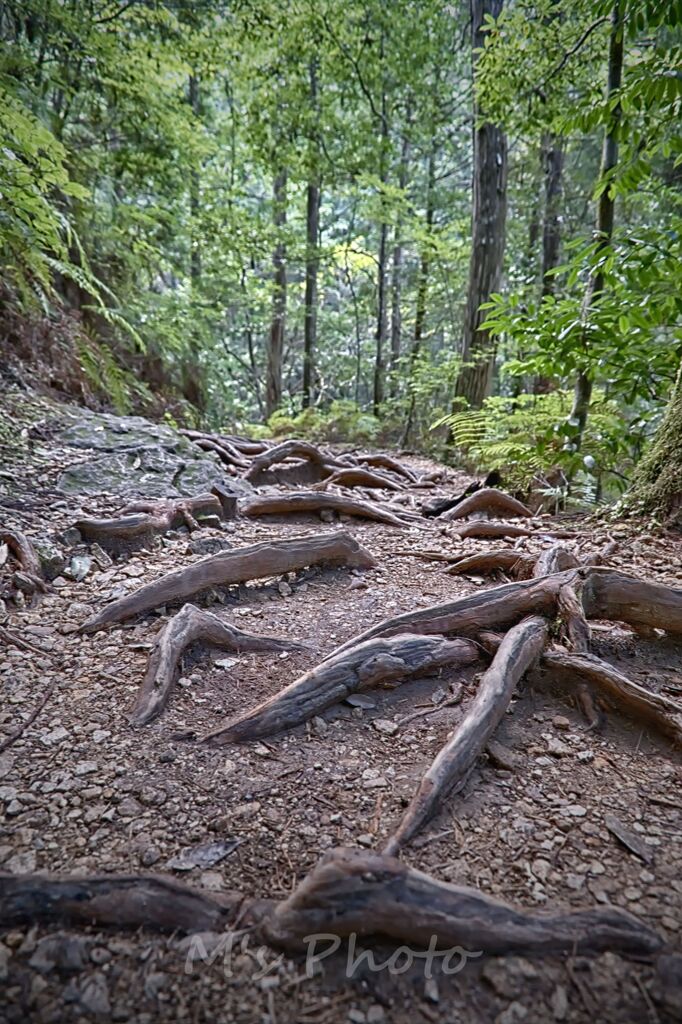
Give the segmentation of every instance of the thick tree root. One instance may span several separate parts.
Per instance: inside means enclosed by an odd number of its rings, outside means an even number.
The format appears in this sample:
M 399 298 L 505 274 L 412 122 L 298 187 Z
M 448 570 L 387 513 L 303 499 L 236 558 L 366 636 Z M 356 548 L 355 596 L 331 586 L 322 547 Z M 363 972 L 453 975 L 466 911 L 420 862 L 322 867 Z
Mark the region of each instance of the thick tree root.
M 394 858 L 365 851 L 340 848 L 328 852 L 286 901 L 279 903 L 263 922 L 262 934 L 274 945 L 295 950 L 307 936 L 329 933 L 341 937 L 354 935 L 384 935 L 401 942 L 414 943 L 425 949 L 435 940 L 436 949 L 452 948 L 491 955 L 512 953 L 539 956 L 566 953 L 598 954 L 607 950 L 637 957 L 654 955 L 663 945 L 659 936 L 635 917 L 616 908 L 538 915 L 526 913 L 483 894 L 480 890 L 444 883 L 409 867 Z
M 483 512 L 500 516 L 532 518 L 533 513 L 523 504 L 511 496 L 495 488 L 486 488 L 478 490 L 458 503 L 455 507 L 441 514 L 440 519 L 453 520 L 466 518 L 474 513 Z
M 567 570 L 578 566 L 578 561 L 574 555 L 561 545 L 555 545 L 541 552 L 537 558 L 533 571 L 534 577 L 540 577 Z
M 393 686 L 412 676 L 429 674 L 451 664 L 467 665 L 478 659 L 478 650 L 474 642 L 458 639 L 449 641 L 441 638 L 405 634 L 391 639 L 370 640 L 316 666 L 280 692 L 248 712 L 229 721 L 206 737 L 207 742 L 218 744 L 256 739 L 299 725 L 331 705 L 344 699 L 350 694 L 378 686 Z
M 384 620 L 340 646 L 329 657 L 336 655 L 374 637 L 395 635 L 406 632 L 433 635 L 454 634 L 473 637 L 482 631 L 510 626 L 526 615 L 536 613 L 550 616 L 555 613 L 558 593 L 561 586 L 574 580 L 575 574 L 584 570 L 574 570 L 552 576 L 505 584 L 458 598 L 454 601 L 417 610 Z
M 386 937 L 424 949 L 451 950 L 459 956 L 518 954 L 538 957 L 559 954 L 598 955 L 606 951 L 638 958 L 653 957 L 663 946 L 660 936 L 631 914 L 613 907 L 559 914 L 529 914 L 473 889 L 444 883 L 408 867 L 394 858 L 360 850 L 339 848 L 327 852 L 287 899 L 280 902 L 251 899 L 231 890 L 210 894 L 162 876 L 107 876 L 84 878 L 0 875 L 0 919 L 6 927 L 15 928 L 40 923 L 153 930 L 169 933 L 219 932 L 230 926 L 251 929 L 258 940 L 297 956 L 310 949 L 310 936 L 321 935 L 343 939 L 352 935 Z
M 340 646 L 331 656 L 375 636 L 392 636 L 402 632 L 473 636 L 483 631 L 511 625 L 527 614 L 555 615 L 559 590 L 566 585 L 582 587 L 582 603 L 586 617 L 625 622 L 631 625 L 655 626 L 675 634 L 682 634 L 682 590 L 642 580 L 608 568 L 581 566 L 546 576 L 502 585 L 459 598 L 454 601 L 421 609 L 384 620 Z
M 478 539 L 516 537 L 533 537 L 535 531 L 509 523 L 503 523 L 480 520 L 478 521 L 470 521 L 458 528 L 457 534 L 461 539 L 471 538 Z
M 249 467 L 250 463 L 246 453 L 234 443 L 233 439 L 224 436 L 186 429 L 179 431 L 183 436 L 187 437 L 203 450 L 216 452 L 227 467 L 234 467 L 245 469 Z M 266 449 L 256 442 L 252 442 L 253 448 L 248 454 L 253 455 L 259 454 Z
M 505 713 L 517 684 L 526 672 L 540 657 L 548 636 L 547 620 L 539 616 L 531 616 L 509 630 L 505 636 L 489 668 L 481 678 L 476 695 L 465 715 L 424 776 L 398 828 L 388 841 L 384 850 L 386 854 L 395 854 L 434 813 L 446 795 L 461 789 L 475 763 Z
M 159 632 L 149 659 L 147 671 L 129 720 L 131 725 L 140 726 L 149 723 L 161 713 L 165 707 L 178 673 L 178 666 L 182 657 L 190 647 L 197 643 L 234 651 L 253 652 L 284 651 L 303 649 L 302 645 L 283 639 L 270 638 L 248 634 L 191 604 L 186 604 Z
M 300 491 L 302 492 L 285 493 L 260 496 L 250 500 L 240 507 L 242 513 L 249 517 L 307 512 L 308 513 L 329 510 L 348 515 L 372 520 L 395 526 L 405 527 L 406 522 L 392 513 L 372 503 L 334 494 L 324 494 L 314 491 Z
M 129 504 L 123 509 L 120 517 L 109 519 L 81 519 L 74 524 L 86 541 L 96 542 L 106 550 L 116 553 L 147 545 L 158 535 L 166 533 L 181 526 L 194 530 L 200 527 L 197 517 L 212 515 L 222 519 L 223 511 L 220 500 L 214 494 L 206 493 L 197 497 L 159 502 L 142 501 Z
M 5 544 L 19 568 L 13 573 L 12 582 L 14 589 L 31 596 L 37 593 L 46 593 L 48 589 L 43 577 L 39 558 L 31 542 L 22 532 L 4 528 L 0 528 L 0 545 Z
M 332 475 L 317 484 L 313 485 L 313 490 L 322 491 L 333 485 L 350 488 L 359 487 L 399 491 L 405 490 L 403 484 L 385 475 L 368 470 L 361 467 L 350 467 L 339 470 L 335 470 Z
M 380 469 L 385 469 L 405 478 L 409 483 L 417 483 L 417 476 L 411 469 L 395 459 L 385 454 L 380 453 L 371 455 L 359 455 L 354 457 L 359 463 Z
M 334 470 L 344 468 L 344 464 L 338 460 L 330 453 L 320 449 L 306 441 L 298 440 L 289 440 L 268 449 L 254 458 L 248 471 L 244 474 L 245 478 L 251 482 L 255 482 L 261 473 L 277 463 L 283 462 L 290 458 L 297 458 L 307 460 L 317 464 L 324 470 L 325 475 L 331 475 Z
M 517 579 L 526 579 L 531 577 L 536 561 L 535 557 L 510 549 L 501 549 L 467 556 L 455 556 L 458 560 L 447 570 L 449 574 L 456 575 L 470 573 L 475 574 L 479 573 L 488 574 L 496 572 L 504 572 Z M 454 560 L 449 556 L 448 561 Z
M 253 579 L 275 576 L 316 564 L 345 565 L 358 568 L 370 568 L 376 564 L 372 556 L 348 533 L 338 531 L 314 537 L 301 537 L 280 541 L 258 543 L 238 550 L 222 552 L 170 573 L 111 603 L 84 622 L 80 629 L 80 633 L 90 633 L 148 612 L 154 608 L 175 602 L 183 602 L 212 587 L 223 587 Z
M 544 653 L 541 660 L 542 666 L 552 670 L 561 670 L 587 680 L 615 703 L 616 710 L 631 717 L 637 722 L 645 721 L 663 735 L 678 745 L 682 744 L 682 703 L 648 690 L 630 680 L 607 662 L 586 653 L 569 653 L 555 648 Z

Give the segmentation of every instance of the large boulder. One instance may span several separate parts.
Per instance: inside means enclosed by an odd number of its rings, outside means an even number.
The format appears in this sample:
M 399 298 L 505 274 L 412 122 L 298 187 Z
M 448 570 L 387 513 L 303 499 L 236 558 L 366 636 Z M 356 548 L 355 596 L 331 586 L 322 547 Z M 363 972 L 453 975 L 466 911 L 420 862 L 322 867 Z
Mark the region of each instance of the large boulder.
M 209 489 L 216 483 L 239 495 L 254 493 L 252 486 L 247 482 L 228 476 L 216 455 L 204 452 L 169 426 L 152 422 L 142 417 L 119 416 L 79 409 L 66 414 L 53 431 L 53 440 L 65 447 L 82 450 L 85 456 L 66 468 L 59 478 L 58 489 L 67 495 L 111 493 L 125 497 L 146 497 L 155 498 L 190 496 Z

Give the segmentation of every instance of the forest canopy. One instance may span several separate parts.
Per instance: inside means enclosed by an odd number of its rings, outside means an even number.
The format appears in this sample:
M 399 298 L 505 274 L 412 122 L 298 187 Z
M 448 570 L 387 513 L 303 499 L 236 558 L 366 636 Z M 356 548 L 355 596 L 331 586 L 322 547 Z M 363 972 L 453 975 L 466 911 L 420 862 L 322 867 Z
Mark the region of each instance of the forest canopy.
M 169 417 L 176 423 L 217 428 L 228 423 L 249 432 L 454 448 L 477 468 L 502 469 L 518 483 L 558 467 L 585 498 L 616 494 L 635 480 L 644 501 L 660 500 L 662 467 L 682 449 L 682 401 L 675 387 L 682 351 L 681 187 L 682 3 L 678 0 L 438 0 L 347 0 L 152 2 L 96 0 L 0 1 L 0 241 L 2 256 L 2 359 L 18 354 L 43 382 L 88 402 Z M 669 406 L 668 419 L 639 471 L 634 470 Z M 682 489 L 682 455 L 674 482 L 663 487 L 668 499 Z

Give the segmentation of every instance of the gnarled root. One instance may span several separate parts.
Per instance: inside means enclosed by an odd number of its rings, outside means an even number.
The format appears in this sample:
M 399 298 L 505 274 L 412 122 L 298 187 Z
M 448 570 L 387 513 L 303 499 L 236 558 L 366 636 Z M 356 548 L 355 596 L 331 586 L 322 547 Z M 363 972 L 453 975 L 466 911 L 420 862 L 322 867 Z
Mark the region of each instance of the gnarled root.
M 329 933 L 343 938 L 352 935 L 384 935 L 402 942 L 413 942 L 427 949 L 435 936 L 437 949 L 457 947 L 472 953 L 542 955 L 566 953 L 598 954 L 606 950 L 642 957 L 655 953 L 663 943 L 658 935 L 629 913 L 613 908 L 554 914 L 529 914 L 483 894 L 480 890 L 448 884 L 408 867 L 393 857 L 364 851 L 340 848 L 329 851 L 287 899 L 277 904 L 263 922 L 263 935 L 272 945 L 292 949 L 300 947 L 306 936 Z
M 529 537 L 534 535 L 532 530 L 509 523 L 502 523 L 479 520 L 466 523 L 457 529 L 457 534 L 461 539 L 470 538 L 480 539 L 493 538 L 520 537 Z
M 352 849 L 339 848 L 328 851 L 288 898 L 280 902 L 248 898 L 233 890 L 211 894 L 160 875 L 70 878 L 0 875 L 0 918 L 9 928 L 48 922 L 77 926 L 110 926 L 121 929 L 147 928 L 168 933 L 221 932 L 233 922 L 253 930 L 258 940 L 294 954 L 305 952 L 311 935 L 329 935 L 342 939 L 354 934 L 386 937 L 426 948 L 462 950 L 461 955 L 512 954 L 539 956 L 567 953 L 593 956 L 606 951 L 639 958 L 653 956 L 663 945 L 660 936 L 628 912 L 612 907 L 558 914 L 530 914 L 483 894 L 480 890 L 448 884 L 410 868 L 393 857 Z
M 407 634 L 390 639 L 371 640 L 319 664 L 280 692 L 245 714 L 231 720 L 206 737 L 207 742 L 219 744 L 260 738 L 298 725 L 351 694 L 376 686 L 396 685 L 404 679 L 417 675 L 426 675 L 450 664 L 467 665 L 478 659 L 478 648 L 470 641 L 458 639 L 451 640 Z
M 355 457 L 359 463 L 381 469 L 386 469 L 399 476 L 401 476 L 411 483 L 417 483 L 417 476 L 411 469 L 392 457 L 385 454 L 380 453 L 371 455 L 359 455 Z
M 46 593 L 48 589 L 43 577 L 39 558 L 30 540 L 21 531 L 0 528 L 0 545 L 5 544 L 19 568 L 13 573 L 11 581 L 13 587 L 12 594 L 18 590 L 25 594 L 32 596 L 37 593 Z
M 501 549 L 467 556 L 458 556 L 456 562 L 447 571 L 451 574 L 456 575 L 470 573 L 483 573 L 504 572 L 517 579 L 527 579 L 532 575 L 535 562 L 534 556 L 521 553 L 512 549 Z M 452 561 L 452 557 L 447 560 Z
M 320 449 L 306 441 L 298 440 L 288 440 L 270 448 L 254 458 L 249 469 L 244 475 L 245 479 L 255 482 L 261 473 L 277 463 L 283 462 L 290 458 L 298 458 L 311 461 L 319 465 L 324 470 L 326 475 L 331 475 L 334 470 L 344 468 L 344 464 L 339 461 L 330 453 Z
M 342 469 L 335 470 L 332 475 L 319 483 L 314 485 L 312 489 L 319 491 L 324 490 L 333 485 L 350 488 L 359 487 L 399 491 L 404 490 L 404 485 L 385 475 L 359 467 L 350 467 Z
M 205 493 L 195 497 L 160 502 L 140 501 L 129 504 L 123 509 L 120 517 L 109 519 L 81 519 L 74 524 L 86 541 L 99 543 L 106 550 L 116 553 L 147 545 L 157 536 L 184 525 L 191 531 L 200 527 L 197 517 L 210 515 L 222 518 L 222 505 L 216 495 Z
M 324 510 L 331 510 L 343 514 L 372 520 L 395 526 L 405 526 L 406 522 L 394 514 L 372 503 L 334 494 L 324 494 L 314 491 L 300 491 L 302 492 L 285 493 L 260 496 L 245 503 L 241 508 L 243 514 L 250 517 L 265 515 L 287 514 L 301 512 L 318 512 Z
M 489 668 L 481 678 L 476 695 L 465 715 L 424 776 L 397 830 L 389 840 L 384 850 L 385 854 L 395 854 L 433 814 L 446 795 L 462 787 L 475 763 L 505 713 L 517 684 L 524 674 L 540 657 L 548 636 L 547 620 L 539 616 L 531 616 L 510 629 L 502 641 Z
M 197 446 L 206 451 L 214 451 L 228 468 L 235 467 L 245 469 L 249 467 L 250 463 L 247 455 L 256 455 L 261 453 L 268 447 L 260 443 L 243 440 L 241 444 L 236 443 L 237 439 L 190 429 L 183 429 L 178 432 L 193 441 Z M 247 451 L 243 450 L 246 444 Z
M 452 520 L 466 518 L 474 513 L 481 512 L 502 516 L 531 518 L 533 514 L 526 506 L 511 496 L 495 488 L 481 488 L 462 500 L 453 508 L 440 514 L 441 519 Z
M 632 681 L 607 662 L 586 653 L 569 653 L 555 648 L 544 653 L 541 660 L 543 667 L 558 669 L 587 680 L 615 703 L 617 710 L 632 717 L 637 721 L 645 721 L 676 744 L 682 743 L 682 703 L 648 690 Z
M 282 541 L 264 542 L 210 556 L 184 568 L 170 573 L 111 603 L 83 623 L 79 632 L 89 633 L 147 612 L 159 606 L 176 602 L 183 602 L 212 587 L 223 587 L 253 579 L 277 575 L 317 564 L 345 565 L 358 568 L 369 568 L 375 565 L 373 557 L 348 533 L 340 531 L 313 537 L 299 537 Z
M 165 707 L 177 675 L 178 665 L 185 652 L 197 642 L 226 650 L 250 652 L 286 651 L 303 649 L 302 645 L 286 640 L 258 636 L 247 633 L 219 619 L 216 615 L 202 610 L 191 604 L 187 605 L 162 628 L 157 637 L 149 659 L 147 671 L 129 719 L 132 725 L 139 726 L 149 723 L 160 714 Z

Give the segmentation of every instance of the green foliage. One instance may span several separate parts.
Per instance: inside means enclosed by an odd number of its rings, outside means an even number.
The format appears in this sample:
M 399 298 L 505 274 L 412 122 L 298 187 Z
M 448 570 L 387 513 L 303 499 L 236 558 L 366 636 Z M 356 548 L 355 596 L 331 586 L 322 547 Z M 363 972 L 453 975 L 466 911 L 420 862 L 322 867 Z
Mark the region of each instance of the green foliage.
M 476 471 L 501 470 L 508 484 L 526 490 L 533 480 L 556 468 L 561 469 L 567 478 L 575 481 L 573 492 L 585 495 L 593 494 L 599 478 L 611 489 L 620 490 L 624 472 L 631 464 L 642 435 L 634 425 L 625 422 L 616 403 L 599 394 L 595 396 L 591 415 L 579 452 L 574 444 L 578 425 L 570 421 L 571 396 L 567 392 L 558 391 L 548 394 L 538 395 L 523 393 L 514 397 L 488 398 L 480 410 L 467 410 L 447 417 L 442 421 L 449 427 L 453 443 Z
M 310 440 L 334 443 L 343 442 L 359 444 L 371 443 L 378 437 L 382 425 L 379 419 L 364 411 L 351 401 L 345 400 L 337 400 L 332 402 L 327 410 L 316 408 L 309 408 L 294 416 L 288 414 L 281 410 L 274 413 L 267 422 L 270 435 L 276 437 L 300 437 Z

